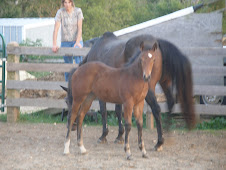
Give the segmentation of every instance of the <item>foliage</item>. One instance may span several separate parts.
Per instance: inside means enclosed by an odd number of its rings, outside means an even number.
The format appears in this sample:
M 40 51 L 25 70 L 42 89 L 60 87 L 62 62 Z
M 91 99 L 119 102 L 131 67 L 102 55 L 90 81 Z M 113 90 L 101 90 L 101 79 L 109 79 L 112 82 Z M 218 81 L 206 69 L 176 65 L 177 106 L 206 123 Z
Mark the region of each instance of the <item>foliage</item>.
M 217 118 L 213 118 L 209 121 L 205 121 L 197 125 L 197 129 L 203 129 L 201 130 L 210 129 L 216 129 L 214 130 L 226 129 L 226 121 L 225 117 L 215 117 Z
M 27 55 L 29 56 L 25 55 L 21 55 L 20 58 L 20 62 L 27 62 L 28 60 L 31 61 L 32 61 L 32 60 L 41 62 L 42 61 L 45 59 L 50 58 L 47 56 L 41 56 Z M 35 40 L 37 41 L 33 41 L 29 39 L 27 39 L 18 45 L 23 46 L 37 47 L 41 47 L 42 45 L 42 40 L 40 39 Z M 49 72 L 34 72 L 30 71 L 29 73 L 32 75 L 33 75 L 37 78 L 39 78 L 47 76 L 51 73 Z M 53 58 L 52 56 L 51 58 Z
M 23 40 L 23 42 L 18 45 L 23 46 L 27 46 L 40 47 L 42 46 L 42 40 L 40 39 L 35 40 L 37 41 L 33 41 L 29 39 L 25 39 L 27 40 Z
M 101 35 L 107 31 L 116 31 L 123 28 L 146 21 L 175 11 L 182 8 L 186 7 L 187 3 L 181 3 L 181 0 L 100 0 L 96 1 L 92 0 L 81 0 L 79 1 L 75 1 L 75 6 L 80 7 L 82 10 L 84 15 L 83 28 L 83 37 L 84 41 Z M 61 0 L 39 0 L 39 4 L 34 0 L 3 0 L 1 6 L 0 17 L 10 18 L 33 17 L 55 17 L 57 11 L 61 5 Z

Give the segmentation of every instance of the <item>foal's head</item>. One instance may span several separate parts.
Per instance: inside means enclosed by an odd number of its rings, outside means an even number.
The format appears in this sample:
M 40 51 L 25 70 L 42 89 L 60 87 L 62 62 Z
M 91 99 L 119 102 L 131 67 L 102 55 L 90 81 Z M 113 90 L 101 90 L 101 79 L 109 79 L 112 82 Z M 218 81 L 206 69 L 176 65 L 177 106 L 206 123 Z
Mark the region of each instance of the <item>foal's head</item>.
M 155 51 L 156 51 L 158 47 L 157 42 L 154 43 L 154 45 L 149 43 L 150 42 L 142 42 L 140 45 L 141 53 L 140 57 L 141 61 L 141 65 L 143 70 L 143 78 L 146 82 L 147 81 L 150 79 L 152 70 L 154 63 L 156 55 Z

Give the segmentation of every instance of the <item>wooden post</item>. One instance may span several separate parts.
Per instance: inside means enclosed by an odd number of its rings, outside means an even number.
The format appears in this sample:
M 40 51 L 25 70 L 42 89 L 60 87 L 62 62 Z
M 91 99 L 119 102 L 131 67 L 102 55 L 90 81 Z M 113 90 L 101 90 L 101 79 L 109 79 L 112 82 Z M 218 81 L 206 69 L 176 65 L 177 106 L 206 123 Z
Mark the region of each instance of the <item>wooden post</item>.
M 152 113 L 149 106 L 148 108 L 147 106 L 146 119 L 146 123 L 147 129 L 152 130 L 154 129 L 154 118 Z
M 8 107 L 7 105 L 7 121 L 10 122 L 16 122 L 19 117 L 20 111 L 20 107 Z M 7 98 L 20 98 L 20 94 L 19 90 L 9 89 L 7 89 Z M 19 71 L 8 71 L 7 76 L 7 80 L 19 80 Z M 7 60 L 8 64 L 9 62 L 14 63 L 19 63 L 19 56 L 18 56 L 14 54 L 8 54 Z M 10 42 L 7 46 L 7 51 L 9 51 L 8 48 L 13 48 L 18 46 L 20 45 L 16 42 Z M 7 104 L 7 99 L 6 102 Z

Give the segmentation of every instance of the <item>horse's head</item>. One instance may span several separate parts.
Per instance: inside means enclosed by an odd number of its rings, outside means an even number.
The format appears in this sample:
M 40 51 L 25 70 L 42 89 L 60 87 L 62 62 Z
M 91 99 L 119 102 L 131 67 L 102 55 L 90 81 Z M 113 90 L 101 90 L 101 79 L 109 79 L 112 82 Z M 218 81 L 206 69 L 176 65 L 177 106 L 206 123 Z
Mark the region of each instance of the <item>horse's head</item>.
M 154 63 L 156 55 L 155 51 L 156 51 L 158 47 L 157 42 L 153 43 L 155 44 L 153 45 L 148 42 L 143 42 L 140 44 L 141 54 L 141 63 L 143 71 L 143 77 L 144 81 L 148 81 L 150 79 L 152 70 Z

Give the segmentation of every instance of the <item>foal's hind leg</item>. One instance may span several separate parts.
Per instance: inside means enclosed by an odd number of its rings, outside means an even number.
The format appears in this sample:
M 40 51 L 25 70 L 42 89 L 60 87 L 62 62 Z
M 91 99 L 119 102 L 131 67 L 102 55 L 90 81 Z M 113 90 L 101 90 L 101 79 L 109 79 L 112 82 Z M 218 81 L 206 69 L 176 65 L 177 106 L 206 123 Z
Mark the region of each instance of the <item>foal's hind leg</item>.
M 124 128 L 122 122 L 122 105 L 118 104 L 116 104 L 115 107 L 115 111 L 118 118 L 119 129 L 117 138 L 116 139 L 114 143 L 118 143 L 120 144 L 124 143 L 124 141 L 122 137 L 122 136 L 124 132 Z
M 98 143 L 107 143 L 106 135 L 107 136 L 109 131 L 109 129 L 108 131 L 107 120 L 107 116 L 106 103 L 102 101 L 99 100 L 100 110 L 102 118 L 102 121 L 103 129 L 101 137 L 98 139 Z
M 87 152 L 83 144 L 82 129 L 82 125 L 85 115 L 88 111 L 94 99 L 96 98 L 95 95 L 91 94 L 90 93 L 82 104 L 80 109 L 80 113 L 78 118 L 77 131 L 77 142 L 78 146 L 80 149 L 80 153 L 82 154 L 86 154 Z
M 136 119 L 136 121 L 138 132 L 138 145 L 140 149 L 142 152 L 142 157 L 147 158 L 147 154 L 144 146 L 144 143 L 142 135 L 143 121 L 143 111 L 144 101 L 141 102 L 137 105 L 134 107 L 134 115 Z
M 154 116 L 156 123 L 157 130 L 158 136 L 158 141 L 154 148 L 155 148 L 156 151 L 160 151 L 162 150 L 162 146 L 164 142 L 163 134 L 162 129 L 161 121 L 160 108 L 159 103 L 158 105 L 157 100 L 153 92 L 154 91 L 149 90 L 147 95 L 145 99 L 147 103 L 148 103 L 152 110 L 152 112 Z

